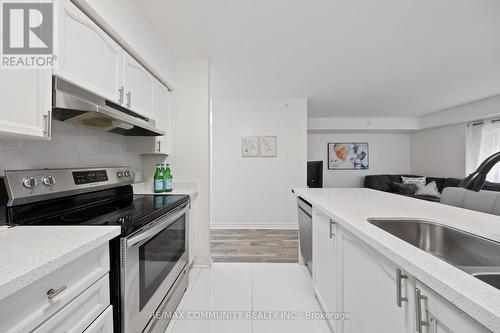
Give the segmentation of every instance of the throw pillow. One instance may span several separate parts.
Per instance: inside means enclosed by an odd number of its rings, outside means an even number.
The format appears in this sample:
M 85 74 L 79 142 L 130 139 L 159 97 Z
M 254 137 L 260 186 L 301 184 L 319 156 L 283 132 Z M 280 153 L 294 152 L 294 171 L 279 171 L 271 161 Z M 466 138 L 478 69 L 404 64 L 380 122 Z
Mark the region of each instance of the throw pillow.
M 396 182 L 391 182 L 390 184 L 390 188 L 391 192 L 392 192 L 400 194 L 413 195 L 417 190 L 418 189 L 417 185 L 413 184 L 404 184 Z
M 441 194 L 438 189 L 435 181 L 433 181 L 426 185 L 418 184 L 417 187 L 418 187 L 416 193 L 415 191 L 415 195 L 419 195 L 435 197 L 440 198 Z
M 404 184 L 414 184 L 418 185 L 419 184 L 426 185 L 426 177 L 407 177 L 401 176 L 402 182 Z

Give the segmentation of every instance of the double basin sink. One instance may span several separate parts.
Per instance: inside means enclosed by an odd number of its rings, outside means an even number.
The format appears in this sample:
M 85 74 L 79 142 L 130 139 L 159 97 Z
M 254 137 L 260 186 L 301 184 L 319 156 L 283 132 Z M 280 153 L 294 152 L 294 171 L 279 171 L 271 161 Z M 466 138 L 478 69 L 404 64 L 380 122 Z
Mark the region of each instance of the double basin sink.
M 453 228 L 423 220 L 405 219 L 374 219 L 368 219 L 368 222 L 418 248 L 468 273 L 482 281 L 500 290 L 500 243 L 495 242 L 482 237 Z

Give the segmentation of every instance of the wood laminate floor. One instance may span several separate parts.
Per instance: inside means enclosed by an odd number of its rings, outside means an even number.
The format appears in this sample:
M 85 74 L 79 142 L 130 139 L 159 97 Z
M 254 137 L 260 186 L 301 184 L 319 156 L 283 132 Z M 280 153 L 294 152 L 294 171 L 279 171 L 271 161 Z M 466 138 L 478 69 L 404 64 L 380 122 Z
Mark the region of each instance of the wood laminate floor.
M 211 231 L 211 247 L 212 257 L 215 262 L 259 262 L 282 263 L 298 263 L 298 230 L 266 229 L 216 229 Z

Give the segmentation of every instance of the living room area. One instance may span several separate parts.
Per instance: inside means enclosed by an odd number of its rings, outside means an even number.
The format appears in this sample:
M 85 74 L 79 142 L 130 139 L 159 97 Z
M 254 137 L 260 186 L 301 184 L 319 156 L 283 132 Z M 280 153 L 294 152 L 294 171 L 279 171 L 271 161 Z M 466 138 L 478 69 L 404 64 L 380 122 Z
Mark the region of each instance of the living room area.
M 458 187 L 463 179 L 477 169 L 482 162 L 500 149 L 500 127 L 495 116 L 500 111 L 500 97 L 496 96 L 413 118 L 340 118 L 336 119 L 318 118 L 310 118 L 308 122 L 308 185 L 313 188 L 319 184 L 311 184 L 311 179 L 318 180 L 318 162 L 322 162 L 322 186 L 335 188 L 352 187 L 364 187 L 386 192 L 394 193 L 439 203 L 444 187 Z M 498 165 L 488 173 L 483 190 L 500 191 L 500 175 Z M 359 156 L 363 157 L 363 162 L 359 164 Z

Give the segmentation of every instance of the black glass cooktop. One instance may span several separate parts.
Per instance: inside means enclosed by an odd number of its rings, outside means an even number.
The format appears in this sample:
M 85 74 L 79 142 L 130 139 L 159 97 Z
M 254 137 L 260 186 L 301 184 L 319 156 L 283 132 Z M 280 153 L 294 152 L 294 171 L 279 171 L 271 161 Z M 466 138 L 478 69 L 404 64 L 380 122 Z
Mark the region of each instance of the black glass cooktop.
M 5 212 L 4 221 L 0 222 L 17 225 L 118 225 L 122 227 L 122 235 L 126 236 L 139 229 L 146 224 L 167 213 L 176 207 L 189 200 L 188 195 L 134 195 L 131 186 L 124 187 L 101 191 L 60 199 L 30 204 L 14 207 L 0 207 Z

